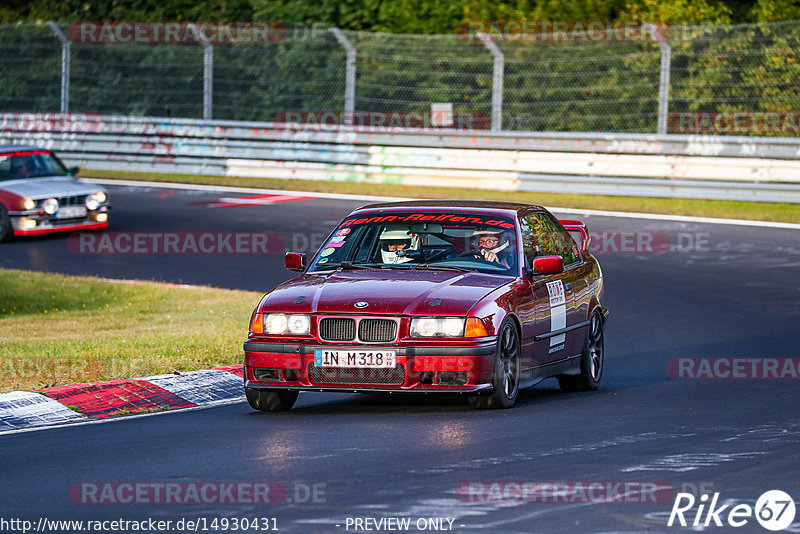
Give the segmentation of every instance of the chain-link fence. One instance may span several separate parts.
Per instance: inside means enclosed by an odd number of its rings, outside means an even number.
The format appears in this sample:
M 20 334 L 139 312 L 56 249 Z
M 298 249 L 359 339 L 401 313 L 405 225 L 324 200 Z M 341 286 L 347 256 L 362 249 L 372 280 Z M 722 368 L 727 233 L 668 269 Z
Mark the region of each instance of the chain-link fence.
M 340 111 L 341 122 L 352 122 L 353 113 L 430 113 L 432 103 L 452 104 L 453 114 L 472 116 L 469 127 L 511 131 L 583 131 L 685 133 L 685 125 L 706 133 L 798 136 L 798 126 L 785 123 L 796 119 L 800 110 L 800 21 L 769 24 L 670 28 L 669 38 L 632 41 L 471 39 L 455 35 L 400 35 L 319 29 L 290 29 L 276 42 L 192 44 L 137 43 L 94 43 L 73 41 L 64 25 L 0 25 L 0 111 L 76 111 L 108 114 L 263 121 Z M 744 114 L 752 127 L 755 115 L 772 113 L 783 128 L 736 128 L 734 112 Z M 719 117 L 723 116 L 735 127 L 720 131 Z M 702 131 L 702 120 L 711 121 L 710 131 Z

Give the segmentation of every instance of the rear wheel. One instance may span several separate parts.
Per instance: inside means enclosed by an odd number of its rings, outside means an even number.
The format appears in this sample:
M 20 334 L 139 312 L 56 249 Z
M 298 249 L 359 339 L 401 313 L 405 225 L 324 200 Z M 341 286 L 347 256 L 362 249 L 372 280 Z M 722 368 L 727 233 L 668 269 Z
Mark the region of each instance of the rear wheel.
M 278 411 L 287 411 L 291 409 L 296 401 L 298 396 L 298 391 L 274 391 L 246 388 L 246 398 L 251 407 L 256 410 L 273 412 Z
M 5 207 L 0 203 L 0 243 L 9 240 L 13 235 L 13 231 L 8 213 Z
M 598 389 L 602 375 L 604 363 L 604 349 L 603 320 L 600 311 L 594 311 L 591 316 L 586 338 L 581 358 L 580 375 L 563 375 L 558 377 L 559 384 L 562 391 L 572 392 L 577 391 L 592 391 Z
M 512 320 L 508 319 L 501 325 L 493 376 L 494 392 L 490 395 L 472 395 L 467 398 L 472 408 L 481 409 L 510 408 L 515 404 L 519 390 L 520 346 L 519 336 L 516 326 Z

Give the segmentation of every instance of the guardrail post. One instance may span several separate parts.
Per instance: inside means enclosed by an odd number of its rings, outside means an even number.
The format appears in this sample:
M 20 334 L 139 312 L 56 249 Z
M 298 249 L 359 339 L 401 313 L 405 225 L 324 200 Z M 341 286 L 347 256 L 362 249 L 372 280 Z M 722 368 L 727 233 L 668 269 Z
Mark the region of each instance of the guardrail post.
M 345 115 L 345 125 L 352 125 L 355 107 L 356 68 L 356 49 L 339 28 L 334 27 L 329 29 L 336 39 L 344 48 L 346 52 L 346 73 L 345 96 L 345 103 L 344 107 Z
M 667 39 L 657 26 L 650 24 L 647 27 L 653 38 L 658 44 L 661 53 L 660 64 L 659 96 L 658 105 L 658 118 L 657 133 L 662 135 L 667 133 L 669 101 L 670 71 L 671 67 L 671 47 Z
M 479 33 L 478 35 L 486 47 L 492 54 L 494 58 L 493 69 L 492 102 L 492 108 L 491 131 L 502 131 L 502 125 L 503 84 L 504 78 L 504 56 L 502 52 L 486 33 Z
M 48 21 L 46 24 L 56 36 L 62 44 L 61 75 L 61 97 L 60 107 L 62 113 L 67 113 L 69 109 L 70 79 L 70 49 L 71 43 L 58 26 L 52 21 Z

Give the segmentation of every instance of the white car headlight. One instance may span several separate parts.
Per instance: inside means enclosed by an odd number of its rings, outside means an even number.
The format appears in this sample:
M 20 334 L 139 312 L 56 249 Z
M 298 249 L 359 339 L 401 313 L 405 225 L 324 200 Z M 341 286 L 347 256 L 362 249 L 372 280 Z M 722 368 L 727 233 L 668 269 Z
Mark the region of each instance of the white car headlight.
M 298 314 L 293 314 L 288 317 L 288 329 L 290 333 L 295 334 L 310 334 L 310 319 L 308 315 Z
M 265 316 L 264 323 L 266 333 L 271 334 L 285 334 L 288 330 L 288 317 L 284 314 L 269 314 Z
M 45 213 L 49 215 L 53 215 L 58 211 L 59 205 L 58 200 L 51 198 L 44 201 L 42 208 Z
M 25 210 L 30 210 L 35 208 L 36 206 L 36 201 L 35 201 L 31 199 L 25 199 L 24 202 L 23 206 Z
M 410 335 L 413 337 L 462 337 L 464 334 L 464 329 L 465 319 L 453 317 L 423 317 L 419 318 L 413 318 L 411 322 Z
M 293 314 L 289 315 L 280 313 L 266 314 L 264 321 L 265 333 L 275 335 L 295 334 L 296 335 L 306 335 L 310 333 L 310 316 L 303 314 Z
M 104 203 L 107 199 L 107 196 L 103 191 L 95 193 L 88 195 L 86 202 L 86 206 L 88 210 L 92 211 L 98 209 L 100 205 Z

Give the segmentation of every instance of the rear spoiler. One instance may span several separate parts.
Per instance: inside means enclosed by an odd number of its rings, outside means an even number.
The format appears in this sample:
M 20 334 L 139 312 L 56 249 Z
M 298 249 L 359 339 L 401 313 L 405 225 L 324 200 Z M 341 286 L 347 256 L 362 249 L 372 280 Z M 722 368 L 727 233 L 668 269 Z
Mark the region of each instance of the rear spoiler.
M 566 230 L 572 232 L 579 232 L 581 236 L 581 251 L 587 252 L 590 240 L 590 235 L 585 223 L 575 220 L 561 220 L 559 221 Z

